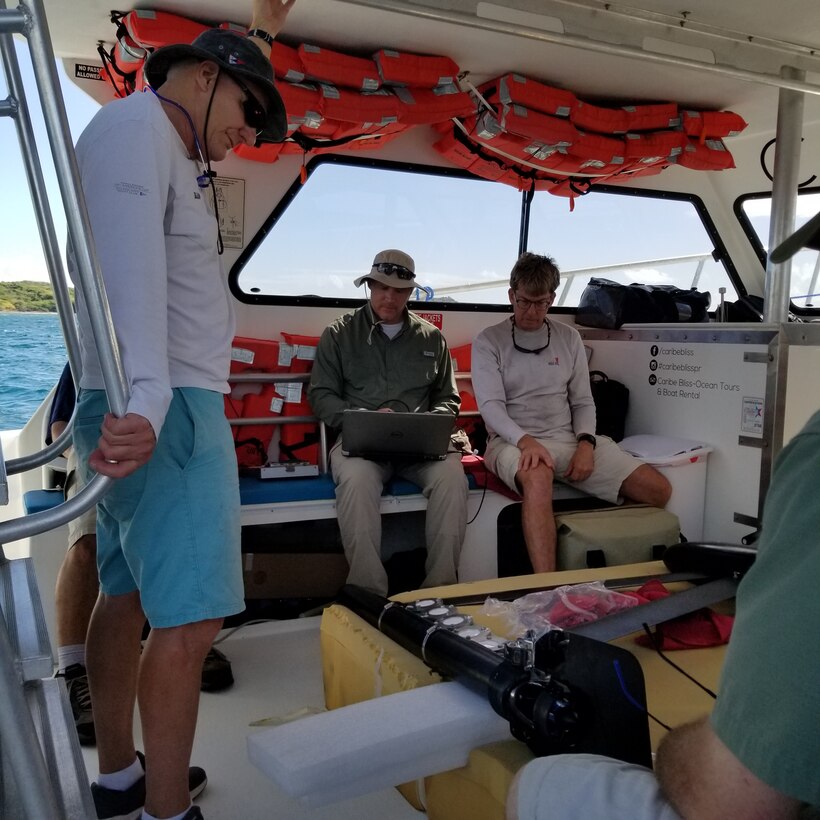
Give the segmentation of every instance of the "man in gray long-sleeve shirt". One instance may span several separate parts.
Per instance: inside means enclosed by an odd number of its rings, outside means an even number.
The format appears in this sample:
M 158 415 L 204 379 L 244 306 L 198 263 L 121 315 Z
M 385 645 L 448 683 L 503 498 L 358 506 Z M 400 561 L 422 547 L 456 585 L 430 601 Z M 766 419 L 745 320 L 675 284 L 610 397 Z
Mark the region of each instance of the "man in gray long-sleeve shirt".
M 460 406 L 449 349 L 439 329 L 408 311 L 406 305 L 416 283 L 413 258 L 397 249 L 377 253 L 370 273 L 356 279 L 356 287 L 367 282 L 371 299 L 358 310 L 341 317 L 324 330 L 318 346 L 307 397 L 315 414 L 331 428 L 340 429 L 345 409 L 443 413 L 452 415 L 454 420 Z M 336 485 L 337 515 L 344 549 L 350 568 L 347 582 L 387 594 L 387 575 L 381 561 L 381 528 L 380 499 L 384 484 L 395 473 L 419 485 L 427 498 L 425 587 L 455 583 L 458 559 L 466 527 L 467 486 L 458 451 L 449 452 L 444 460 L 409 463 L 374 461 L 343 455 L 341 437 L 330 452 L 331 471 Z
M 585 352 L 579 333 L 567 324 L 550 321 L 546 315 L 554 300 L 560 274 L 553 259 L 525 252 L 511 271 L 509 296 L 514 316 L 479 333 L 472 346 L 472 379 L 475 395 L 490 437 L 485 457 L 487 466 L 523 497 L 522 524 L 529 556 L 535 573 L 555 570 L 556 532 L 552 508 L 553 480 L 570 483 L 591 494 L 612 502 L 624 497 L 663 508 L 669 499 L 672 490 L 664 475 L 621 450 L 609 437 L 595 437 L 596 421 Z

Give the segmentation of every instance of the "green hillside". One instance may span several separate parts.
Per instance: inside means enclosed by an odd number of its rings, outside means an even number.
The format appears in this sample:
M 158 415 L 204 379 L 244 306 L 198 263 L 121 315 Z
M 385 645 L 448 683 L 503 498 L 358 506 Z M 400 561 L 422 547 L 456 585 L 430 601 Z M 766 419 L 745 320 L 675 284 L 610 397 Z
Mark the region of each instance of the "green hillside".
M 56 306 L 51 286 L 49 283 L 31 281 L 17 281 L 15 282 L 0 282 L 0 311 L 37 312 L 56 312 Z M 70 290 L 73 300 L 73 289 Z

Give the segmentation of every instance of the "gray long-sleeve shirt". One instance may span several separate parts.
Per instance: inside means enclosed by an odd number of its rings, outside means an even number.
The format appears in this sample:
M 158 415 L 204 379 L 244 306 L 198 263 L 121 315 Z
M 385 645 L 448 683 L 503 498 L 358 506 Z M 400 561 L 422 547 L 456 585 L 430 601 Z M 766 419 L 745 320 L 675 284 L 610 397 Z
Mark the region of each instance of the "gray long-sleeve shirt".
M 584 433 L 594 434 L 596 425 L 595 408 L 591 393 L 587 361 L 581 337 L 575 329 L 559 321 L 550 321 L 551 336 L 549 346 L 538 354 L 528 354 L 515 349 L 511 333 L 511 318 L 478 333 L 472 345 L 472 385 L 479 409 L 491 436 L 496 435 L 515 445 L 526 434 L 539 438 L 567 441 L 574 441 L 577 435 Z M 516 341 L 521 348 L 536 349 L 547 342 L 544 330 L 529 332 L 516 328 Z
M 389 339 L 378 324 L 373 324 L 371 308 L 368 304 L 339 318 L 325 329 L 318 345 L 307 397 L 315 414 L 331 428 L 341 429 L 343 410 L 361 408 L 372 410 L 387 407 L 398 411 L 447 413 L 456 416 L 460 405 L 450 354 L 444 337 L 436 327 L 411 313 L 407 312 L 404 327 L 395 338 Z

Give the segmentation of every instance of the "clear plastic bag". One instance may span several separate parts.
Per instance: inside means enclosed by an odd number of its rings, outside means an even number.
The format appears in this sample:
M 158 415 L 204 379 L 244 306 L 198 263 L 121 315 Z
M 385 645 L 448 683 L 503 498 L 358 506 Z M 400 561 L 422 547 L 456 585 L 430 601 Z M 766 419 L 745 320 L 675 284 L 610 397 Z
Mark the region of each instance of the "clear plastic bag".
M 638 604 L 636 598 L 606 588 L 600 581 L 573 585 L 567 585 L 555 589 L 535 592 L 509 602 L 488 597 L 480 610 L 482 614 L 505 619 L 511 633 L 519 636 L 532 629 L 538 636 L 552 629 L 569 629 L 584 623 L 590 622 Z

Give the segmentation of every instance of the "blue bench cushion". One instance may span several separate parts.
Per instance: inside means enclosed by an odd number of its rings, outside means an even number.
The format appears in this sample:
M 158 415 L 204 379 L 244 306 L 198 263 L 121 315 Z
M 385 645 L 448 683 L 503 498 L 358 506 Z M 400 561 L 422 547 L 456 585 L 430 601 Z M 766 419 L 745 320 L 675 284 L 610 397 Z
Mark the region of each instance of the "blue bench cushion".
M 335 485 L 330 475 L 320 475 L 315 477 L 265 480 L 247 476 L 243 476 L 239 478 L 241 503 L 244 505 L 301 501 L 335 500 Z M 399 478 L 391 478 L 385 486 L 383 495 L 400 496 L 421 493 L 420 488 L 412 482 Z
M 43 489 L 27 491 L 24 495 L 23 500 L 26 514 L 32 514 L 51 509 L 55 507 L 64 501 L 64 494 L 61 488 L 47 490 Z
M 302 501 L 335 500 L 335 485 L 329 474 L 314 477 L 270 480 L 264 480 L 243 475 L 239 480 L 241 503 L 245 505 Z M 64 500 L 63 491 L 59 489 L 27 491 L 24 495 L 25 513 L 30 514 L 53 508 Z M 404 479 L 395 477 L 390 479 L 385 486 L 383 495 L 402 496 L 421 493 L 420 487 Z M 473 476 L 468 475 L 470 489 L 474 489 L 478 486 Z
M 239 480 L 241 501 L 242 505 L 273 503 L 282 503 L 300 501 L 333 500 L 335 496 L 335 485 L 330 475 L 320 475 L 313 477 L 278 479 L 271 479 L 265 480 L 249 476 L 240 476 Z

